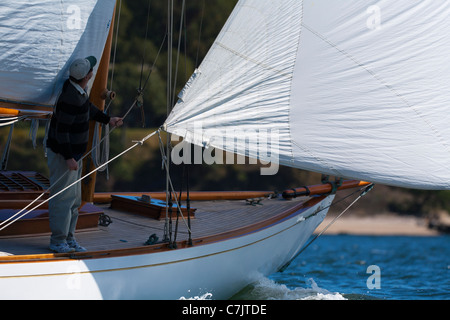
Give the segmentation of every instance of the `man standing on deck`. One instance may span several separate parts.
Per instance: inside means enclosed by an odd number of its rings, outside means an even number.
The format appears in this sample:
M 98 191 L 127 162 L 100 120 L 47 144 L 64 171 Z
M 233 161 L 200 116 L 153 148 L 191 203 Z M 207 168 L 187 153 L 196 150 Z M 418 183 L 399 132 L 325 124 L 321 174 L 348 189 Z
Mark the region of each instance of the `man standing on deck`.
M 51 196 L 57 193 L 81 178 L 82 164 L 80 160 L 86 151 L 89 138 L 89 121 L 92 120 L 113 126 L 119 126 L 123 125 L 122 118 L 108 116 L 91 104 L 85 89 L 93 74 L 93 69 L 97 63 L 97 59 L 93 56 L 88 58 L 75 60 L 70 67 L 70 77 L 65 83 L 57 103 L 55 111 L 51 120 L 47 144 L 48 160 L 48 165 L 50 173 Z M 78 218 L 78 209 L 81 205 L 81 183 L 79 182 L 49 201 L 49 220 L 52 233 L 50 241 L 50 250 L 58 253 L 83 252 L 87 250 L 79 245 L 75 239 L 74 235 Z

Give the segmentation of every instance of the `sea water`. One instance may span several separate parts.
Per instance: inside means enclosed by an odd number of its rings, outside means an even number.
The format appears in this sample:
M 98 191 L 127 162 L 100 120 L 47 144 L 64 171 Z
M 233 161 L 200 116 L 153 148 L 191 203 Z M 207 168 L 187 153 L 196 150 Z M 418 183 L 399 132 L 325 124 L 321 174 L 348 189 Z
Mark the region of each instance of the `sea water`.
M 247 287 L 231 299 L 256 300 L 361 300 L 374 299 L 397 300 L 441 300 L 450 299 L 450 236 L 427 237 L 361 236 L 340 235 L 336 236 L 322 236 L 298 257 L 284 272 L 274 274 L 268 277 L 263 277 L 254 284 Z

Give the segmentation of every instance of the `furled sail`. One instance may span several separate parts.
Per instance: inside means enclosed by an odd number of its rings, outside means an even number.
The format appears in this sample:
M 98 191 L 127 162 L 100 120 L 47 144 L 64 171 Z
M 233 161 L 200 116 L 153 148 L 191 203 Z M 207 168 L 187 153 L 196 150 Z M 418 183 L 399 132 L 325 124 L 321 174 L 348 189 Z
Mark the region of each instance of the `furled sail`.
M 43 111 L 51 109 L 55 103 L 64 82 L 68 77 L 68 70 L 71 62 L 75 59 L 92 55 L 101 58 L 110 27 L 115 4 L 115 0 L 83 0 L 73 1 L 49 0 L 45 1 L 31 0 L 18 0 L 14 1 L 1 1 L 0 6 L 0 107 L 9 108 L 16 108 L 22 111 L 26 110 Z
M 425 189 L 450 189 L 450 36 L 450 1 L 420 0 L 385 1 L 353 0 L 339 1 L 319 0 L 309 1 L 287 0 L 240 0 L 204 61 L 181 94 L 180 99 L 165 124 L 167 131 L 182 137 L 189 142 L 213 147 L 264 160 L 273 160 L 276 153 L 280 164 L 331 175 L 402 187 Z

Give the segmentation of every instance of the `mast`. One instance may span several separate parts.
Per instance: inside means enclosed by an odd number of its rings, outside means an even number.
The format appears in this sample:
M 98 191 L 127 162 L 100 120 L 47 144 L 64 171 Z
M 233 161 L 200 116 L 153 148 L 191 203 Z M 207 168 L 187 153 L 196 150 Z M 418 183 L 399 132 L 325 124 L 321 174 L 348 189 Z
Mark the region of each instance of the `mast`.
M 113 34 L 114 30 L 116 8 L 114 8 L 108 37 L 105 46 L 96 77 L 91 92 L 90 99 L 93 104 L 102 111 L 104 111 L 105 105 L 105 100 L 101 97 L 107 86 L 110 60 Z M 85 204 L 87 202 L 89 203 L 93 202 L 96 179 L 96 172 L 85 179 L 82 183 L 82 200 Z M 83 160 L 83 176 L 95 169 L 91 154 Z M 87 150 L 91 150 L 93 146 L 93 142 L 95 126 L 95 122 L 91 121 L 90 126 L 89 142 L 88 145 Z

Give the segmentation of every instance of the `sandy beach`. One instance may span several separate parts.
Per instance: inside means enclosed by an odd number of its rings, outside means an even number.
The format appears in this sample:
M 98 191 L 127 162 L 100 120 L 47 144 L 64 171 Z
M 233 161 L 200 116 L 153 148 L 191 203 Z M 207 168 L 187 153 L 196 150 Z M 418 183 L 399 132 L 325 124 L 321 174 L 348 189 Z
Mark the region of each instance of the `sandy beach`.
M 413 217 L 405 217 L 387 214 L 382 214 L 368 217 L 348 216 L 341 217 L 324 233 L 330 235 L 342 234 L 357 235 L 382 235 L 386 236 L 390 235 L 399 236 L 435 236 L 440 234 L 437 231 L 429 229 L 427 226 L 427 222 L 425 219 Z M 316 233 L 321 233 L 335 217 L 331 216 L 326 218 L 322 224 L 317 228 Z

